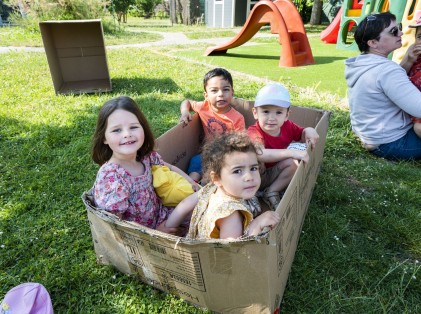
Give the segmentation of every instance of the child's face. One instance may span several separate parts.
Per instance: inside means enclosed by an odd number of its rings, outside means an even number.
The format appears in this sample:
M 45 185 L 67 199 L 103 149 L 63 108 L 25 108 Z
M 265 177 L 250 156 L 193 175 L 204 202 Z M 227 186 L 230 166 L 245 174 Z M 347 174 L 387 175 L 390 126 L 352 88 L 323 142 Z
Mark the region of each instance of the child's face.
M 225 156 L 223 166 L 221 170 L 220 176 L 211 173 L 212 181 L 217 185 L 219 190 L 225 194 L 236 198 L 249 199 L 255 195 L 259 188 L 261 181 L 256 153 L 252 152 L 234 152 Z
M 279 136 L 280 132 L 280 129 L 284 123 L 288 118 L 289 112 L 289 108 L 285 108 L 277 106 L 271 105 L 263 105 L 265 106 L 260 106 L 256 108 L 253 108 L 253 112 L 254 118 L 258 120 L 259 125 L 262 130 L 272 136 Z
M 206 91 L 204 92 L 204 96 L 209 102 L 211 107 L 215 112 L 220 113 L 225 113 L 230 109 L 230 105 L 234 94 L 234 91 L 230 83 L 221 76 L 215 76 L 208 80 L 206 86 Z
M 415 40 L 415 44 L 421 44 L 421 27 L 417 27 L 416 30 Z
M 136 158 L 137 152 L 142 146 L 144 142 L 145 136 L 143 128 L 135 115 L 128 111 L 120 109 L 117 109 L 108 117 L 104 143 L 108 145 L 113 152 L 113 158 L 124 159 Z

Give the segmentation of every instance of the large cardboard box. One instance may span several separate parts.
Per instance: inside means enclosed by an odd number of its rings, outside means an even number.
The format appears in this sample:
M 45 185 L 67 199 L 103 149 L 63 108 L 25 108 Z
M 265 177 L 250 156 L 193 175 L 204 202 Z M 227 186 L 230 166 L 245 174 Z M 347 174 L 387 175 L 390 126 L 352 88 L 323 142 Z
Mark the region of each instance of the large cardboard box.
M 112 87 L 108 68 L 101 20 L 67 20 L 63 21 L 45 21 L 39 23 L 40 29 L 56 94 L 72 94 L 102 92 L 111 91 Z
M 122 221 L 112 214 L 97 209 L 92 206 L 92 197 L 88 191 L 82 197 L 86 206 L 98 262 L 102 264 L 111 264 L 124 273 L 138 275 L 140 279 L 156 288 L 180 297 L 191 303 L 218 313 L 273 313 L 278 312 L 306 213 L 321 165 L 330 114 L 329 112 L 300 107 L 292 107 L 290 118 L 299 125 L 315 127 L 321 137 L 315 151 L 309 151 L 310 161 L 306 166 L 300 165 L 277 209 L 281 217 L 281 222 L 277 227 L 264 235 L 236 241 L 220 240 L 194 241 L 162 233 L 130 222 Z M 199 146 L 199 137 L 202 127 L 196 114 L 192 122 L 186 127 L 177 125 L 157 139 L 158 150 L 165 160 L 185 170 L 188 162 Z M 250 111 L 254 103 L 235 98 L 234 105 L 245 116 L 247 126 L 255 122 Z

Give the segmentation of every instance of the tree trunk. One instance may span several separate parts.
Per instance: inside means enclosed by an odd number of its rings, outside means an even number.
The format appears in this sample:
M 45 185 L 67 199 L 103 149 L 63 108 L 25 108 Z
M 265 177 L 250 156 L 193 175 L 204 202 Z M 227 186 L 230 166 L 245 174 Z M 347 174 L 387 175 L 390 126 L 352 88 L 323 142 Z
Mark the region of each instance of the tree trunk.
M 309 23 L 312 25 L 319 25 L 321 20 L 321 14 L 323 6 L 323 0 L 314 0 L 314 1 L 311 14 L 310 21 Z
M 170 14 L 170 19 L 172 24 L 177 24 L 177 17 L 176 4 L 176 0 L 170 0 L 169 8 Z

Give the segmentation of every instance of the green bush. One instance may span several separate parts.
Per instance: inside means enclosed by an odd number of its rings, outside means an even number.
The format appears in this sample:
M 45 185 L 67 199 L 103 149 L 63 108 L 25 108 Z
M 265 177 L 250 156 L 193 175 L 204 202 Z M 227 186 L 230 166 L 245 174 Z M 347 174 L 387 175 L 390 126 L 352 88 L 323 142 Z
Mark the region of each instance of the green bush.
M 16 23 L 30 29 L 38 29 L 38 22 L 46 20 L 63 20 L 86 19 L 99 19 L 104 17 L 107 13 L 106 6 L 107 8 L 108 1 L 104 0 L 29 0 L 27 1 L 11 0 L 7 2 L 12 6 L 19 8 L 19 12 L 12 15 L 12 20 Z
M 157 5 L 163 1 L 161 0 L 136 0 L 136 4 L 139 9 L 143 12 L 143 17 L 148 18 L 152 17 L 154 13 L 154 10 Z

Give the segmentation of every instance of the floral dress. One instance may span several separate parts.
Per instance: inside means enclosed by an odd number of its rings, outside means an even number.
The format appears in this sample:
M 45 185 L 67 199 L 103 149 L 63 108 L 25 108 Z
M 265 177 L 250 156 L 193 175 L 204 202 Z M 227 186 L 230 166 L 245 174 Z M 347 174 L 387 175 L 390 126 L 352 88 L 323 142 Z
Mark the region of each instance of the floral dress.
M 154 229 L 166 219 L 170 213 L 170 209 L 162 205 L 162 202 L 155 192 L 152 182 L 152 165 L 163 165 L 163 161 L 160 155 L 155 151 L 141 159 L 145 170 L 143 174 L 139 176 L 133 176 L 118 164 L 108 162 L 102 165 L 98 172 L 94 186 L 94 197 L 96 206 L 100 208 L 116 214 L 120 214 L 124 220 L 133 221 L 143 225 Z
M 238 199 L 225 195 L 224 196 L 214 195 L 218 187 L 211 182 L 200 190 L 198 197 L 198 203 L 193 212 L 187 237 L 193 239 L 201 239 L 220 238 L 220 232 L 216 225 L 216 220 L 227 217 L 235 211 L 239 211 L 243 217 L 243 230 L 245 230 L 253 219 L 253 215 L 251 211 L 249 202 L 242 199 Z

